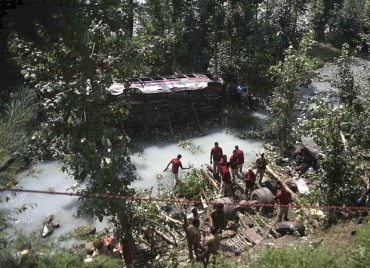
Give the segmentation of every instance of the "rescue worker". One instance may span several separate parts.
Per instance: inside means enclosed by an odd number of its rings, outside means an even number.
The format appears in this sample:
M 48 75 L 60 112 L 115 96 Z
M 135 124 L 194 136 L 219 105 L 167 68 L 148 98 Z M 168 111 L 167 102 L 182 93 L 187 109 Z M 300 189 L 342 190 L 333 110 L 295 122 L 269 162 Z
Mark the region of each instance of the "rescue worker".
M 218 233 L 222 233 L 222 230 L 226 228 L 226 220 L 224 210 L 224 204 L 217 204 L 216 209 L 213 210 L 210 214 L 212 225 L 215 226 L 216 229 Z
M 239 149 L 238 145 L 236 145 L 235 148 L 238 160 L 237 169 L 237 175 L 239 175 L 239 171 L 242 176 L 243 174 L 243 170 L 242 170 L 244 162 L 244 155 L 243 151 Z
M 282 187 L 280 192 L 275 196 L 274 197 L 275 202 L 276 202 L 281 205 L 284 205 L 279 207 L 278 216 L 278 222 L 281 222 L 283 218 L 284 215 L 284 221 L 289 221 L 288 216 L 289 209 L 289 205 L 292 201 L 291 195 L 290 192 L 287 191 L 285 187 Z
M 234 199 L 233 188 L 233 184 L 231 178 L 230 171 L 229 169 L 231 165 L 230 162 L 228 162 L 222 167 L 221 172 L 222 176 L 221 181 L 221 194 L 225 197 L 233 197 Z
M 255 188 L 256 176 L 256 175 L 253 171 L 252 167 L 249 167 L 247 172 L 246 172 L 244 177 L 245 185 L 245 191 L 246 199 L 248 199 Z
M 207 238 L 205 245 L 206 245 L 207 249 L 205 253 L 206 261 L 206 263 L 210 263 L 209 262 L 210 255 L 217 255 L 219 250 L 220 250 L 220 245 L 221 237 L 217 232 L 217 228 L 214 226 L 210 226 L 211 236 Z
M 257 171 L 256 173 L 257 179 L 259 174 L 259 178 L 258 183 L 261 185 L 262 180 L 265 172 L 266 171 L 266 167 L 268 163 L 266 158 L 265 157 L 263 151 L 256 159 Z
M 215 173 L 219 173 L 219 163 L 221 160 L 223 153 L 221 146 L 220 148 L 218 142 L 216 142 L 215 141 L 214 146 L 211 150 L 210 157 L 210 164 L 214 163 L 213 164 L 213 172 Z
M 182 156 L 181 154 L 177 155 L 177 158 L 173 158 L 168 164 L 166 168 L 165 167 L 164 172 L 166 172 L 170 164 L 172 164 L 172 172 L 174 176 L 174 185 L 175 187 L 178 182 L 178 174 L 179 168 L 184 169 L 189 169 L 189 166 L 188 168 L 184 168 L 180 160 L 182 157 Z
M 235 150 L 233 150 L 233 155 L 231 155 L 230 160 L 229 159 L 231 166 L 231 174 L 234 181 L 237 174 L 238 164 L 239 164 L 237 155 L 237 151 Z
M 200 223 L 199 219 L 194 219 L 192 225 L 189 226 L 188 231 L 188 245 L 190 258 L 193 259 L 193 250 L 195 254 L 197 259 L 199 259 L 199 255 L 203 252 L 201 251 L 206 251 L 206 249 L 201 243 L 201 236 L 199 228 L 200 227 Z

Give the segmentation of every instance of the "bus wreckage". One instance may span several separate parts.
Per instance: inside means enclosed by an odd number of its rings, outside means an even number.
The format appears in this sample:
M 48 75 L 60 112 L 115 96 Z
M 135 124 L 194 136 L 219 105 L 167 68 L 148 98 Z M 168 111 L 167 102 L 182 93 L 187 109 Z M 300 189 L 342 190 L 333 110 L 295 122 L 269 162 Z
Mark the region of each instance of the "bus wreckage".
M 128 90 L 131 92 L 130 96 L 131 108 L 125 124 L 130 127 L 146 129 L 171 123 L 182 122 L 188 122 L 192 120 L 198 120 L 212 114 L 216 114 L 220 112 L 223 106 L 222 90 L 223 84 L 221 80 L 213 80 L 209 76 L 202 74 L 182 74 L 180 75 L 162 76 L 135 78 L 131 80 L 129 89 L 125 88 L 124 83 L 116 82 L 108 89 L 108 94 L 118 97 Z

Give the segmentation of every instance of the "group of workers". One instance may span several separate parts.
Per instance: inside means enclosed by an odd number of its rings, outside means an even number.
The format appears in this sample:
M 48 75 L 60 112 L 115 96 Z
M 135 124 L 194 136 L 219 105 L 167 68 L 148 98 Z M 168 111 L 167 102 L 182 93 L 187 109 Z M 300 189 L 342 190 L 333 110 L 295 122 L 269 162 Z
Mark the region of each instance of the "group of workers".
M 203 232 L 203 239 L 202 237 L 200 227 L 200 221 L 198 211 L 195 207 L 192 210 L 191 224 L 188 229 L 188 240 L 189 254 L 191 259 L 193 259 L 193 251 L 197 259 L 197 260 L 204 261 L 208 264 L 211 255 L 217 255 L 220 248 L 221 235 L 222 231 L 226 226 L 226 219 L 224 211 L 224 204 L 217 204 L 216 209 L 211 212 L 210 217 L 211 225 L 210 230 L 210 234 L 206 239 L 206 234 L 207 233 Z
M 213 167 L 214 175 L 221 177 L 221 193 L 224 197 L 228 197 L 235 199 L 233 188 L 236 178 L 243 175 L 245 186 L 245 193 L 246 199 L 249 199 L 257 184 L 262 187 L 262 180 L 265 173 L 268 162 L 263 152 L 257 155 L 255 162 L 256 168 L 256 173 L 254 173 L 253 168 L 250 166 L 245 174 L 243 174 L 244 157 L 244 153 L 237 144 L 228 160 L 218 142 L 215 142 L 210 154 L 210 163 Z M 291 194 L 283 186 L 280 192 L 273 198 L 280 206 L 278 214 L 278 220 L 282 222 L 283 216 L 285 220 L 287 219 L 288 207 L 291 202 Z M 168 164 L 164 171 L 166 171 L 172 163 L 172 172 L 174 176 L 174 185 L 178 184 L 178 176 L 179 168 L 184 169 L 189 169 L 189 167 L 185 168 L 182 165 L 181 160 L 182 156 L 179 154 L 177 158 L 173 158 Z

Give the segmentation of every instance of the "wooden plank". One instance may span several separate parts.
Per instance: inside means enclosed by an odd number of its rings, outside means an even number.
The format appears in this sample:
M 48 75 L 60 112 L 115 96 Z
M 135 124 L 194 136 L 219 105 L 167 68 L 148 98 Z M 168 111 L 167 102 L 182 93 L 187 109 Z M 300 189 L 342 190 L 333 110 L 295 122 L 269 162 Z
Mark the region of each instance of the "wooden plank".
M 263 241 L 263 237 L 256 233 L 254 230 L 250 229 L 245 229 L 247 230 L 243 230 L 242 232 L 252 243 L 257 245 L 261 242 Z

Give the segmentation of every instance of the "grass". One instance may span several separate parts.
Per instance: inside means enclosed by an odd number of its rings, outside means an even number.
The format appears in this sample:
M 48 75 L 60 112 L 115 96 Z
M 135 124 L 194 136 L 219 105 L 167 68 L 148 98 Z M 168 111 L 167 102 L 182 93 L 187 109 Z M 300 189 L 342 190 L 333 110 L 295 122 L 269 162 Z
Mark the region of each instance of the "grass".
M 334 60 L 334 58 L 340 56 L 340 50 L 335 48 L 329 44 L 323 43 L 317 43 L 313 45 L 311 49 L 308 50 L 308 56 L 319 59 L 320 62 L 321 60 L 321 65 L 322 65 L 326 62 Z

